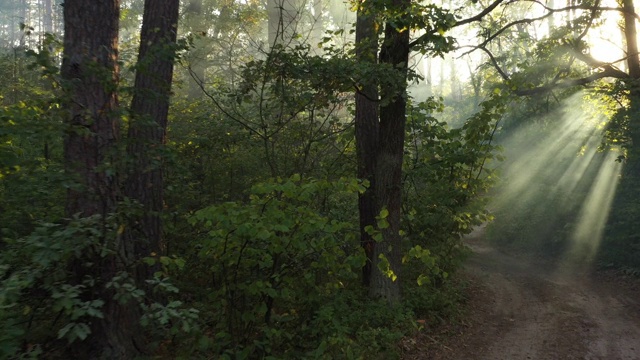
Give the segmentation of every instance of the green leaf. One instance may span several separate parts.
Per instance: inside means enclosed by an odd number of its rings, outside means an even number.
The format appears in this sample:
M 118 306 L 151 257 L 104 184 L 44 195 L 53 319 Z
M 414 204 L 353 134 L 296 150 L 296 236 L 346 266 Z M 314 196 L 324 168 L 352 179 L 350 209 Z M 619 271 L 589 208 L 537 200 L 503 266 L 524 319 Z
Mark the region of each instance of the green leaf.
M 430 283 L 430 281 L 429 277 L 423 274 L 420 274 L 418 277 L 417 282 L 419 286 Z
M 169 257 L 165 256 L 161 256 L 159 260 L 162 265 L 167 266 L 171 263 L 171 259 Z

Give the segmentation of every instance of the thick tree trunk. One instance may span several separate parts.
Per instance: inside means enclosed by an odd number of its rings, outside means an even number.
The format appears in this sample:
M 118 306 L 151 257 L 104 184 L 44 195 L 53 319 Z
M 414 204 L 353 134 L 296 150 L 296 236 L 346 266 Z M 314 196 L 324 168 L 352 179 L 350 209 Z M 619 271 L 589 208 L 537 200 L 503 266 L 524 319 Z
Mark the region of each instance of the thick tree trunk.
M 375 218 L 379 212 L 375 196 L 375 177 L 374 173 L 377 155 L 379 134 L 378 125 L 378 106 L 376 100 L 378 96 L 377 86 L 374 80 L 370 79 L 356 94 L 355 101 L 356 108 L 355 115 L 355 125 L 358 178 L 369 181 L 369 186 L 363 194 L 359 194 L 359 216 L 361 243 L 368 260 L 363 268 L 363 284 L 369 287 L 371 278 L 375 242 L 365 230 L 366 226 L 375 226 L 376 222 Z M 374 28 L 375 22 L 373 14 L 368 14 L 364 8 L 358 11 L 356 26 L 356 56 L 358 61 L 366 63 L 375 63 L 377 59 L 377 35 Z
M 637 34 L 635 12 L 634 4 L 633 0 L 624 0 L 622 1 L 624 12 L 624 23 L 627 54 L 627 62 L 629 74 L 632 78 L 637 80 L 640 79 L 640 62 L 638 54 Z
M 163 178 L 162 159 L 166 136 L 167 120 L 176 46 L 179 0 L 171 0 L 160 3 L 153 0 L 145 0 L 143 21 L 133 99 L 131 106 L 132 118 L 129 126 L 127 155 L 132 163 L 125 188 L 126 196 L 142 205 L 143 214 L 126 234 L 125 239 L 134 244 L 134 255 L 136 259 L 162 253 L 162 232 L 161 215 L 163 207 Z M 151 274 L 147 272 L 138 273 L 139 281 L 148 278 Z
M 376 298 L 383 298 L 392 303 L 400 300 L 400 288 L 399 283 L 402 253 L 401 244 L 400 228 L 402 201 L 402 166 L 403 162 L 406 115 L 406 80 L 405 87 L 400 93 L 391 94 L 382 92 L 382 97 L 392 97 L 389 103 L 380 107 L 379 147 L 376 159 L 375 182 L 376 198 L 379 208 L 388 210 L 387 222 L 389 226 L 381 230 L 383 237 L 383 241 L 374 247 L 374 260 L 377 261 L 381 257 L 387 258 L 389 269 L 396 276 L 392 277 L 379 271 L 373 271 L 371 280 L 370 295 Z M 409 53 L 409 31 L 405 29 L 397 29 L 394 24 L 388 22 L 385 26 L 385 36 L 380 54 L 380 62 L 393 65 L 400 72 L 399 76 L 406 79 Z M 397 9 L 399 13 L 406 14 L 411 4 L 411 0 L 393 0 L 393 7 Z
M 67 172 L 76 176 L 82 188 L 71 188 L 68 192 L 66 212 L 69 216 L 79 213 L 82 217 L 97 214 L 104 216 L 112 212 L 115 206 L 117 185 L 116 178 L 104 169 L 96 170 L 109 162 L 118 136 L 119 122 L 116 110 L 118 106 L 116 88 L 118 72 L 117 51 L 119 5 L 117 0 L 98 2 L 87 0 L 66 0 L 64 8 L 65 25 L 64 46 L 64 55 L 61 74 L 69 88 L 69 99 L 67 103 L 69 115 L 68 123 L 69 129 L 64 144 L 65 163 Z
M 83 217 L 98 215 L 102 222 L 102 246 L 115 251 L 114 255 L 100 256 L 100 250 L 86 252 L 83 259 L 72 264 L 76 282 L 80 283 L 90 277 L 96 283 L 84 296 L 105 301 L 102 309 L 103 319 L 87 318 L 81 319 L 90 323 L 91 334 L 85 341 L 71 349 L 72 357 L 83 358 L 132 359 L 138 354 L 134 341 L 135 329 L 138 320 L 135 306 L 122 305 L 115 301 L 113 292 L 104 286 L 120 272 L 125 271 L 131 259 L 122 246 L 107 230 L 107 216 L 115 211 L 118 194 L 118 184 L 114 167 L 116 144 L 119 130 L 118 104 L 116 91 L 118 79 L 117 50 L 119 15 L 119 1 L 66 0 L 64 4 L 64 51 L 61 73 L 67 92 L 68 129 L 64 143 L 65 170 L 76 179 L 78 186 L 69 188 L 65 210 L 68 217 L 77 215 Z

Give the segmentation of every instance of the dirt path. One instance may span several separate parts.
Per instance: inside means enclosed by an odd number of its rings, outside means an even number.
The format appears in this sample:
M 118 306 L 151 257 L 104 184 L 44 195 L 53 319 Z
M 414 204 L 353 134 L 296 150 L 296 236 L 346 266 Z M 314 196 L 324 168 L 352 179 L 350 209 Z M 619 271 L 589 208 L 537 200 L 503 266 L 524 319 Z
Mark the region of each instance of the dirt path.
M 467 326 L 434 356 L 425 358 L 450 359 L 532 359 L 536 360 L 557 359 L 640 359 L 640 284 L 638 280 L 624 279 L 611 274 L 594 274 L 574 266 L 556 266 L 540 260 L 533 260 L 500 252 L 483 243 L 481 234 L 476 234 L 467 241 L 474 252 L 466 269 L 476 284 Z

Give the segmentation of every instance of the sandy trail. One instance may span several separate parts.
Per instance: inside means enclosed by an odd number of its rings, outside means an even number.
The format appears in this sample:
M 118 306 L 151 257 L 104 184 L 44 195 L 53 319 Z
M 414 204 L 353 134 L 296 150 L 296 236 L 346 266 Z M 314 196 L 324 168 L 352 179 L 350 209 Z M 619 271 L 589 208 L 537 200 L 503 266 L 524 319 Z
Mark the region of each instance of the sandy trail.
M 426 358 L 449 359 L 533 359 L 537 360 L 556 359 L 640 359 L 640 288 L 637 280 L 621 279 L 614 275 L 597 274 L 572 266 L 558 267 L 547 262 L 533 260 L 500 252 L 484 243 L 480 231 L 469 238 L 468 243 L 474 253 L 465 269 L 480 284 L 472 302 L 469 326 L 436 356 Z

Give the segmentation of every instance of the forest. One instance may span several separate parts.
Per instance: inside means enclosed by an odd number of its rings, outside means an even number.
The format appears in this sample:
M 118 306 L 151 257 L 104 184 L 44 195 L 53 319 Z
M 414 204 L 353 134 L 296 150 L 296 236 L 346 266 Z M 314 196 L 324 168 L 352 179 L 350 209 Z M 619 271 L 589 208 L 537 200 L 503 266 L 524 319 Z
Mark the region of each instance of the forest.
M 633 0 L 151 0 L 15 0 L 0 3 L 0 359 L 387 359 L 414 358 L 401 344 L 465 321 L 471 282 L 463 270 L 473 251 L 465 240 L 480 227 L 491 245 L 565 264 L 640 277 L 640 56 L 637 43 L 638 16 Z

